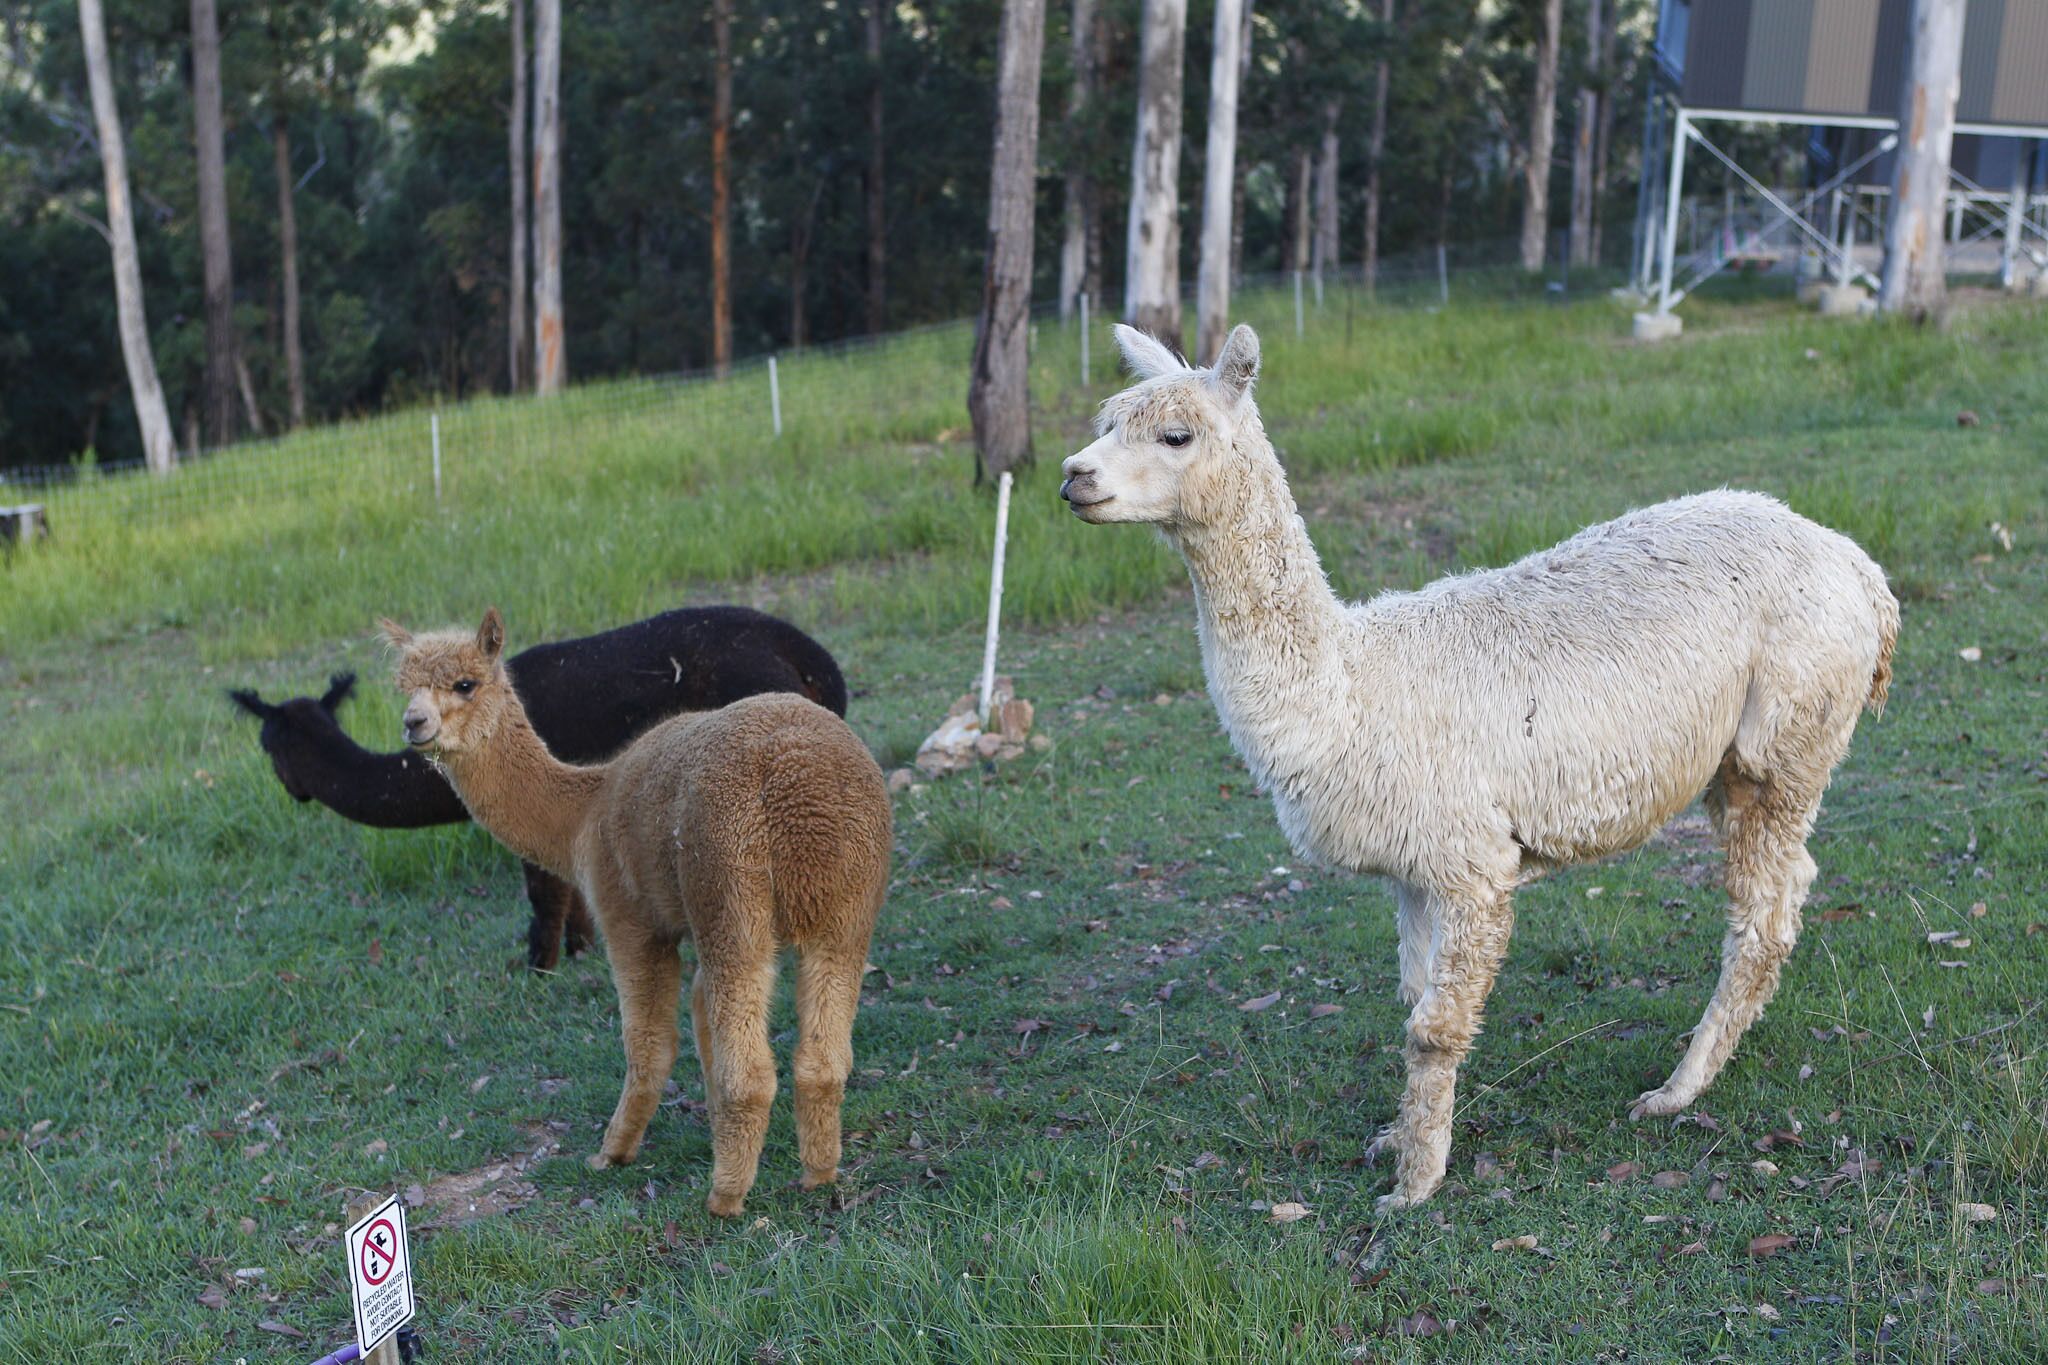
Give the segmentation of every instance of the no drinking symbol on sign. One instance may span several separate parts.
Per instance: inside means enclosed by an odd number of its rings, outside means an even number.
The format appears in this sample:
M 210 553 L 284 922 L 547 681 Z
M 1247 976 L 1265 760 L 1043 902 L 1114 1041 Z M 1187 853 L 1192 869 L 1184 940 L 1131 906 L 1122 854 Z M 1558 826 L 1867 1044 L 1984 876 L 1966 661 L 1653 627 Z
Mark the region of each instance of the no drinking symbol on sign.
M 415 1314 L 403 1205 L 394 1195 L 350 1227 L 346 1240 L 358 1346 L 365 1357 Z

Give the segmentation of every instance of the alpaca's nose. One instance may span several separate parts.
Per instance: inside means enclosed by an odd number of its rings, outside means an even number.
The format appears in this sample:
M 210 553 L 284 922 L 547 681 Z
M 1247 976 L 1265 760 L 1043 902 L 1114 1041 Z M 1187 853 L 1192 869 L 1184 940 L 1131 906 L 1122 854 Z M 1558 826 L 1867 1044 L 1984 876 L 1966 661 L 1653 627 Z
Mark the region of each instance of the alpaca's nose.
M 431 713 L 422 708 L 407 708 L 403 718 L 404 733 L 408 743 L 418 745 L 432 741 L 438 728 Z
M 1070 460 L 1064 470 L 1066 476 L 1060 487 L 1060 496 L 1070 503 L 1091 501 L 1095 486 L 1096 472 L 1091 466 L 1073 464 Z

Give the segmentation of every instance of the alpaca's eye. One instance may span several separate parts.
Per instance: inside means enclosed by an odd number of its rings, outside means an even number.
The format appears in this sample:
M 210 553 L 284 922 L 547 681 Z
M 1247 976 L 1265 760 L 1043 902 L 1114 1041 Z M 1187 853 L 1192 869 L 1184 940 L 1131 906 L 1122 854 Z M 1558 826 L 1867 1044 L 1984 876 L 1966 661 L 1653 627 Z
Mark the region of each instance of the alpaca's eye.
M 1178 449 L 1184 447 L 1190 443 L 1192 439 L 1191 433 L 1184 431 L 1171 431 L 1162 435 L 1161 439 L 1163 443 L 1169 447 Z
M 461 679 L 454 686 L 454 690 L 458 695 L 467 696 L 473 693 L 477 685 L 472 679 Z

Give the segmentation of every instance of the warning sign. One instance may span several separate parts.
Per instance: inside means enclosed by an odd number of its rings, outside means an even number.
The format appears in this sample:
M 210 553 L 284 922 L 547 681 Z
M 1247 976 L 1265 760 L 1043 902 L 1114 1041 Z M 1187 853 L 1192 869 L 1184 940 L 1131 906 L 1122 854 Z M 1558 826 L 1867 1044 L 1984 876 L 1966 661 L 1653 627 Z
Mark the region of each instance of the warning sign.
M 347 1251 L 358 1348 L 366 1356 L 416 1314 L 403 1205 L 395 1195 L 349 1228 L 345 1241 Z

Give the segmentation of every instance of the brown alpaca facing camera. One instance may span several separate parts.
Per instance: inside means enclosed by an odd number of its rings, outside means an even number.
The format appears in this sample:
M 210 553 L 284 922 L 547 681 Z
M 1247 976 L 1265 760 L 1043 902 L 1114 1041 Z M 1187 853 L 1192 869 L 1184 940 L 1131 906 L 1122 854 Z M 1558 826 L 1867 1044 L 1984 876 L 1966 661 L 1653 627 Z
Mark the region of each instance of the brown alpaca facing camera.
M 714 711 L 681 714 L 653 728 L 607 764 L 579 768 L 556 760 L 531 726 L 502 666 L 504 626 L 493 608 L 476 631 L 414 635 L 386 619 L 380 625 L 399 655 L 397 685 L 410 696 L 404 717 L 407 743 L 439 760 L 476 821 L 515 853 L 576 884 L 597 916 L 620 1001 L 628 1074 L 593 1169 L 633 1162 L 677 1056 L 682 940 L 694 940 L 698 961 L 690 1005 L 712 1129 L 711 1213 L 734 1217 L 754 1182 L 778 1080 L 767 1029 L 778 951 L 796 950 L 799 1039 L 794 1058 L 795 1119 L 805 1189 L 834 1182 L 841 1149 L 840 1106 L 852 1063 L 851 1032 L 872 928 L 887 886 L 892 812 L 881 771 L 841 718 L 809 700 L 785 692 L 751 697 Z

